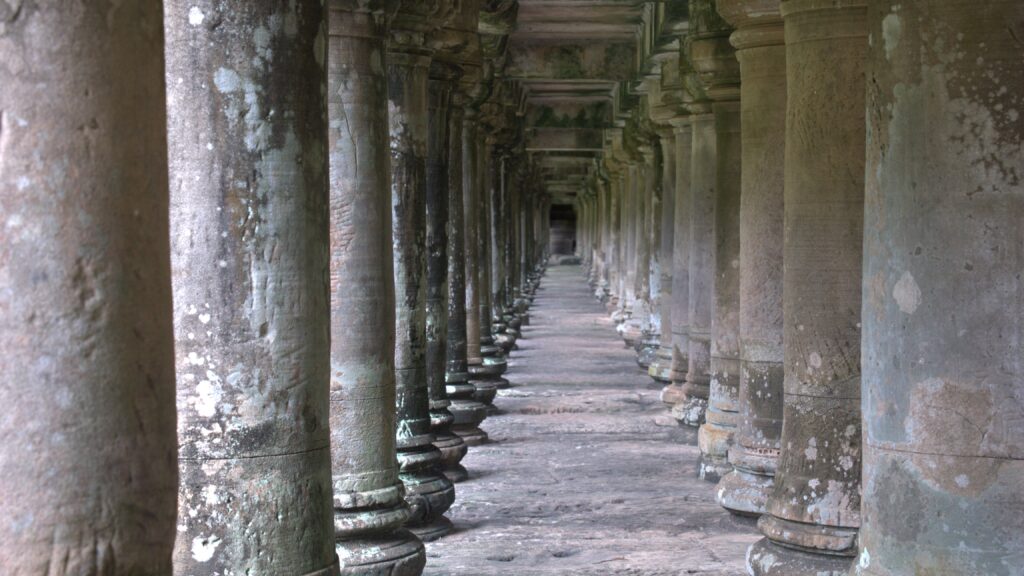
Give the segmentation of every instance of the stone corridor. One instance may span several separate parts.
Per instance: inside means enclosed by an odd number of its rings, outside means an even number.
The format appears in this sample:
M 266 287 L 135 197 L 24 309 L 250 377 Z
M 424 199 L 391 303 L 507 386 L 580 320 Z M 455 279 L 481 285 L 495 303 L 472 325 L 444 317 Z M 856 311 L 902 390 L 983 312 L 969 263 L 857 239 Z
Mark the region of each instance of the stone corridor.
M 471 472 L 470 479 L 459 484 L 459 496 L 448 515 L 457 528 L 452 534 L 428 545 L 426 574 L 437 576 L 542 575 L 659 575 L 700 574 L 727 576 L 744 574 L 744 552 L 759 536 L 753 521 L 733 516 L 715 502 L 713 486 L 697 478 L 699 452 L 695 430 L 678 426 L 667 414 L 650 379 L 637 365 L 635 351 L 625 348 L 604 308 L 591 296 L 580 266 L 551 266 L 538 289 L 529 320 L 510 363 L 511 388 L 500 391 L 494 405 L 501 412 L 486 420 L 491 443 L 473 448 L 463 462 Z

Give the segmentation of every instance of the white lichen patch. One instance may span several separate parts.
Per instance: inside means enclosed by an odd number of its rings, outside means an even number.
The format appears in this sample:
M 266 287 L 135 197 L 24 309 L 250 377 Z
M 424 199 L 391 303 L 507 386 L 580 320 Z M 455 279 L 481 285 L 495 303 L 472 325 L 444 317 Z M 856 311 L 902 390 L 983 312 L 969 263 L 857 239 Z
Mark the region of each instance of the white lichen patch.
M 191 548 L 193 557 L 197 562 L 207 562 L 212 558 L 217 548 L 221 543 L 221 539 L 214 536 L 205 537 L 201 536 L 197 536 L 193 539 Z
M 190 25 L 195 26 L 199 26 L 203 23 L 205 19 L 205 15 L 202 11 L 198 6 L 192 6 L 189 11 L 188 16 L 188 20 Z
M 893 297 L 901 311 L 907 314 L 913 314 L 920 305 L 922 298 L 922 293 L 913 276 L 909 271 L 905 271 L 893 289 Z
M 884 44 L 884 48 L 887 60 L 891 60 L 893 53 L 899 44 L 902 30 L 900 17 L 894 13 L 886 15 L 882 22 L 882 31 Z

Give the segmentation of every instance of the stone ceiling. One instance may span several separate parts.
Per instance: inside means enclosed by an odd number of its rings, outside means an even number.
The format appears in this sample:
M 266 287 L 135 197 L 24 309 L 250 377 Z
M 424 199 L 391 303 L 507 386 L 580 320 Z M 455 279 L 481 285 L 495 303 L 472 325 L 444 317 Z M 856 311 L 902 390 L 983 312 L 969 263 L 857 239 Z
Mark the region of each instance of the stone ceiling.
M 685 31 L 686 0 L 643 2 L 632 0 L 519 0 L 516 25 L 509 37 L 505 76 L 508 81 L 518 84 L 525 96 L 526 149 L 540 166 L 546 189 L 553 194 L 555 203 L 572 203 L 575 193 L 594 170 L 609 129 L 622 126 L 638 105 L 637 93 L 645 91 L 643 77 L 653 77 L 656 85 L 661 83 L 659 54 L 678 54 L 678 35 Z

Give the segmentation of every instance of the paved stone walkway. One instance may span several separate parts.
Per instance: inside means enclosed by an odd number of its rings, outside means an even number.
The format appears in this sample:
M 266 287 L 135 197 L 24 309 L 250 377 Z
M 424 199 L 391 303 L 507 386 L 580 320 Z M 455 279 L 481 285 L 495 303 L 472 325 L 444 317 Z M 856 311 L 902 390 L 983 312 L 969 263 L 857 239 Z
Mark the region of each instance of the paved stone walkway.
M 759 538 L 753 521 L 732 517 L 714 502 L 714 486 L 697 479 L 698 455 L 695 431 L 676 427 L 659 401 L 657 388 L 635 363 L 635 352 L 624 347 L 602 306 L 593 299 L 577 265 L 551 267 L 543 281 L 507 375 L 514 387 L 501 391 L 494 404 L 502 411 L 483 422 L 493 442 L 471 449 L 464 462 L 472 478 L 457 485 L 457 501 L 449 514 L 457 531 L 429 546 L 426 574 L 435 576 L 626 575 L 743 575 L 746 546 Z

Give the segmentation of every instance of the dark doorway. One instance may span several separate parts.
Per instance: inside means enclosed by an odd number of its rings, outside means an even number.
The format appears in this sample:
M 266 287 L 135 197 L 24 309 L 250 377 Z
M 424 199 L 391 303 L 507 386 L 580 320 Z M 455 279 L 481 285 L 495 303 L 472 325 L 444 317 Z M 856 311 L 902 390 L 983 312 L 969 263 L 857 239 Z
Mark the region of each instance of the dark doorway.
M 556 204 L 551 206 L 549 215 L 550 221 L 550 241 L 551 255 L 574 255 L 576 246 L 576 216 L 574 206 L 567 204 Z

